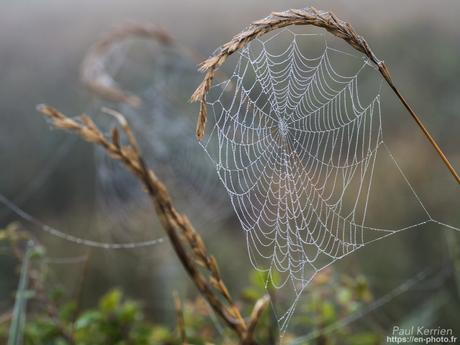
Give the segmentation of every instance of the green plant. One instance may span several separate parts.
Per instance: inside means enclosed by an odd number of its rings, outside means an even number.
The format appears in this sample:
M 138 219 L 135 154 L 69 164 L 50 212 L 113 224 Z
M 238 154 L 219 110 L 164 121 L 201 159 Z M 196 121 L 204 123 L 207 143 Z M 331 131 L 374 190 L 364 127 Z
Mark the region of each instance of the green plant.
M 25 253 L 21 267 L 19 285 L 16 294 L 16 300 L 12 315 L 12 318 L 9 331 L 8 341 L 8 345 L 23 345 L 23 336 L 24 328 L 26 320 L 26 311 L 28 288 L 28 274 L 30 261 L 32 254 L 34 250 L 33 243 L 29 242 Z
M 120 289 L 114 288 L 102 295 L 96 305 L 82 310 L 75 298 L 63 298 L 58 287 L 46 288 L 46 251 L 35 241 L 33 246 L 29 236 L 17 226 L 11 226 L 0 232 L 0 240 L 8 244 L 17 257 L 21 270 L 19 287 L 17 293 L 16 304 L 9 322 L 0 322 L 0 341 L 5 341 L 9 337 L 18 341 L 23 338 L 23 345 L 144 345 L 207 344 L 211 343 L 225 345 L 238 344 L 238 338 L 227 328 L 222 327 L 206 300 L 202 296 L 182 301 L 176 294 L 175 298 L 177 315 L 176 325 L 153 323 L 145 313 L 141 304 L 125 296 Z M 341 344 L 366 345 L 377 344 L 379 339 L 376 335 L 358 331 L 346 327 L 331 335 L 321 335 L 321 330 L 340 321 L 343 316 L 355 311 L 372 300 L 372 295 L 365 279 L 361 275 L 356 278 L 336 274 L 330 270 L 325 270 L 313 280 L 310 292 L 310 298 L 300 306 L 302 312 L 293 319 L 293 329 L 316 331 L 320 335 L 311 342 L 301 344 Z M 254 306 L 266 292 L 265 280 L 267 276 L 255 271 L 249 276 L 249 286 L 243 290 L 239 299 L 236 303 L 242 311 L 250 313 Z M 262 344 L 276 344 L 279 338 L 276 329 L 276 321 L 267 309 L 258 316 L 259 325 L 254 335 L 255 340 Z M 25 322 L 26 311 L 24 307 L 26 300 L 45 302 L 31 304 L 27 311 L 27 322 Z M 286 333 L 284 343 L 288 344 L 293 338 L 292 334 Z M 21 343 L 11 342 L 7 344 L 17 345 Z M 173 296 L 171 296 L 171 308 L 173 304 Z

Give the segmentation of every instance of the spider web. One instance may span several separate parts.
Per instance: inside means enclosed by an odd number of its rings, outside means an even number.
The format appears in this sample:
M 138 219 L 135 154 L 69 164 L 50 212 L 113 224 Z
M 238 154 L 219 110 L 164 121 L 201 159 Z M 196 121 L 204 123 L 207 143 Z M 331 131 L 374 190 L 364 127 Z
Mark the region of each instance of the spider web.
M 367 60 L 330 47 L 323 35 L 295 33 L 287 28 L 267 39 L 256 39 L 239 52 L 233 73 L 227 81 L 213 86 L 207 98 L 211 127 L 208 135 L 201 144 L 215 165 L 217 173 L 228 194 L 241 226 L 245 232 L 250 260 L 256 269 L 267 273 L 267 285 L 276 289 L 289 290 L 293 296 L 284 310 L 275 310 L 281 330 L 285 330 L 303 290 L 319 271 L 367 244 L 401 231 L 434 222 L 443 225 L 432 218 L 404 174 L 383 140 L 380 96 L 381 78 L 379 87 L 372 88 L 360 79 L 364 71 L 377 72 Z M 368 225 L 368 211 L 377 159 L 384 153 L 404 182 L 421 216 L 421 220 L 414 223 L 387 228 Z M 355 60 L 356 67 L 351 74 L 341 70 L 350 70 L 350 64 L 340 65 L 345 58 Z M 306 56 L 304 51 L 311 51 L 319 37 L 318 53 Z M 281 35 L 288 36 L 288 45 L 280 48 Z
M 124 103 L 111 103 L 97 98 L 92 107 L 98 110 L 104 105 L 118 110 L 127 118 L 135 133 L 140 145 L 144 159 L 167 185 L 179 209 L 189 215 L 194 223 L 201 228 L 205 223 L 209 229 L 211 224 L 220 224 L 231 212 L 225 197 L 215 191 L 219 182 L 208 159 L 201 154 L 201 150 L 194 140 L 194 119 L 189 115 L 192 106 L 188 101 L 190 91 L 198 81 L 200 76 L 196 71 L 196 62 L 178 47 L 168 47 L 143 41 L 129 41 L 118 44 L 110 55 L 105 67 L 122 88 L 133 90 L 142 102 L 140 107 L 134 108 Z M 95 153 L 96 176 L 96 201 L 105 235 L 119 240 L 128 241 L 138 232 L 144 233 L 146 228 L 151 228 L 151 204 L 142 187 L 134 177 L 119 163 L 108 157 L 103 150 L 97 149 Z M 113 125 L 113 120 L 107 117 L 108 124 L 100 124 L 108 129 Z M 133 81 L 133 75 L 142 81 Z

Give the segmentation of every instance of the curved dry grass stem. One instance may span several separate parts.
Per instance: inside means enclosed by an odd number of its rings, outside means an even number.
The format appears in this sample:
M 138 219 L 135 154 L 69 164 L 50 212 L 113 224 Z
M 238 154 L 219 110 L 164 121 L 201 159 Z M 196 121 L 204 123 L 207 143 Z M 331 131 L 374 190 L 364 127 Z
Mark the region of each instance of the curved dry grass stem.
M 86 141 L 103 147 L 112 158 L 120 161 L 141 181 L 150 197 L 163 227 L 181 263 L 201 294 L 211 306 L 215 313 L 219 315 L 230 328 L 234 330 L 245 344 L 255 344 L 252 338 L 253 330 L 262 312 L 255 312 L 251 317 L 249 327 L 243 318 L 239 309 L 233 301 L 221 276 L 215 258 L 209 254 L 201 236 L 195 230 L 187 217 L 176 210 L 168 190 L 164 184 L 160 181 L 154 171 L 148 168 L 143 159 L 135 138 L 127 121 L 121 113 L 108 109 L 103 110 L 118 120 L 120 125 L 128 139 L 128 145 L 122 146 L 119 139 L 120 134 L 115 127 L 112 131 L 112 137 L 108 138 L 101 132 L 91 118 L 85 115 L 81 116 L 80 121 L 69 118 L 52 107 L 45 105 L 40 105 L 36 109 L 49 119 L 55 127 L 73 132 Z M 262 303 L 256 304 L 257 310 L 267 303 L 265 296 Z
M 223 45 L 217 53 L 203 62 L 200 66 L 200 70 L 206 73 L 203 81 L 198 87 L 192 95 L 191 100 L 200 102 L 200 107 L 196 131 L 196 135 L 199 140 L 203 139 L 207 116 L 206 99 L 206 95 L 212 85 L 216 70 L 225 63 L 229 56 L 244 47 L 256 38 L 277 29 L 293 25 L 310 25 L 322 28 L 326 30 L 335 36 L 344 40 L 355 49 L 367 56 L 371 62 L 377 66 L 380 73 L 397 96 L 403 105 L 410 114 L 438 154 L 455 179 L 460 185 L 460 177 L 441 149 L 439 145 L 431 135 L 418 116 L 401 94 L 394 84 L 389 71 L 385 63 L 377 58 L 364 38 L 358 34 L 350 24 L 336 17 L 335 13 L 324 11 L 320 11 L 312 7 L 304 9 L 292 9 L 282 12 L 274 12 L 269 16 L 265 18 L 254 22 L 245 30 L 234 36 L 232 40 Z
M 122 24 L 115 27 L 104 35 L 95 43 L 91 46 L 83 60 L 80 69 L 80 79 L 89 91 L 102 98 L 114 102 L 125 103 L 135 108 L 139 108 L 143 104 L 140 97 L 125 89 L 114 80 L 114 78 L 108 70 L 108 61 L 116 46 L 132 39 L 143 39 L 158 43 L 163 46 L 172 47 L 185 59 L 189 59 L 196 64 L 200 63 L 204 57 L 192 49 L 181 44 L 168 32 L 165 29 L 148 22 L 144 23 L 135 22 Z M 217 72 L 224 78 L 226 77 L 223 73 Z
M 270 295 L 265 295 L 256 302 L 254 306 L 250 316 L 246 334 L 244 339 L 242 340 L 243 345 L 247 344 L 251 344 L 257 324 L 261 317 L 263 313 L 266 309 L 270 301 Z
M 139 107 L 141 104 L 141 99 L 137 96 L 121 88 L 106 69 L 106 60 L 114 46 L 128 39 L 137 38 L 152 40 L 164 45 L 171 45 L 174 39 L 163 29 L 150 23 L 127 23 L 117 27 L 105 35 L 90 48 L 81 65 L 81 81 L 87 86 L 89 90 L 102 97 L 117 102 L 124 102 L 134 107 Z

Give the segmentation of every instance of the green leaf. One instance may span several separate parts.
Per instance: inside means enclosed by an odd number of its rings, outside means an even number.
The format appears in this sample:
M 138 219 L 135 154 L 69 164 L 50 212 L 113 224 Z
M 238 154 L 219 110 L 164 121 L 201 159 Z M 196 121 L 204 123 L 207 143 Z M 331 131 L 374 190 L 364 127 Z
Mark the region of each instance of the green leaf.
M 152 343 L 156 344 L 159 343 L 165 343 L 171 341 L 172 337 L 172 333 L 171 332 L 168 328 L 161 326 L 155 326 L 152 331 L 151 335 L 151 339 Z
M 141 319 L 141 314 L 137 303 L 131 301 L 127 301 L 122 305 L 119 316 L 121 321 L 124 323 L 131 323 L 137 320 L 137 319 Z
M 335 309 L 333 304 L 329 302 L 324 302 L 322 305 L 321 309 L 321 313 L 323 320 L 324 321 L 329 323 L 330 322 L 334 321 L 336 318 L 336 314 Z
M 62 306 L 60 310 L 59 311 L 59 317 L 61 320 L 68 321 L 72 320 L 77 310 L 77 303 L 74 301 L 72 301 Z
M 8 232 L 5 230 L 0 230 L 0 241 L 7 239 L 8 239 L 9 235 L 8 237 Z
M 341 305 L 346 305 L 352 301 L 352 293 L 350 289 L 343 287 L 339 289 L 337 293 L 337 299 L 338 303 L 343 304 Z
M 268 273 L 264 272 L 263 273 L 258 271 L 252 271 L 250 275 L 250 281 L 252 286 L 258 289 L 263 292 L 265 291 L 265 285 L 268 277 Z
M 261 294 L 260 290 L 253 287 L 249 287 L 249 288 L 244 289 L 241 294 L 242 299 L 243 299 L 250 302 L 254 302 L 258 300 L 261 296 Z
M 108 313 L 113 312 L 118 308 L 119 308 L 122 298 L 122 292 L 118 289 L 114 289 L 103 296 L 100 302 L 100 308 L 103 312 Z
M 80 329 L 85 328 L 94 323 L 102 319 L 100 312 L 98 311 L 88 311 L 83 314 L 83 315 L 79 317 L 75 323 L 75 329 Z

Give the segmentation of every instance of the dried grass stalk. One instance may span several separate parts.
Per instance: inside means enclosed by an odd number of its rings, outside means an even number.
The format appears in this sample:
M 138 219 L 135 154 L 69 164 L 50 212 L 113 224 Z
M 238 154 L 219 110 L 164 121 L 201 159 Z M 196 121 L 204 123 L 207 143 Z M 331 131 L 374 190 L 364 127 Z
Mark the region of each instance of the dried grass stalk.
M 177 322 L 177 329 L 183 345 L 184 345 L 188 344 L 187 339 L 185 326 L 184 313 L 183 309 L 182 302 L 176 290 L 175 292 L 174 290 L 173 294 L 175 306 Z
M 255 344 L 252 338 L 253 330 L 261 313 L 255 312 L 251 317 L 249 327 L 241 314 L 239 309 L 233 301 L 221 276 L 215 258 L 209 254 L 201 237 L 195 230 L 187 217 L 176 210 L 166 186 L 160 181 L 154 171 L 147 168 L 136 141 L 127 121 L 121 113 L 108 109 L 103 110 L 116 118 L 128 140 L 128 145 L 122 146 L 119 139 L 120 134 L 116 128 L 112 130 L 112 135 L 110 139 L 102 134 L 90 117 L 83 115 L 79 121 L 69 118 L 50 106 L 41 105 L 36 108 L 50 120 L 55 127 L 73 132 L 86 141 L 101 146 L 113 158 L 122 162 L 143 184 L 152 201 L 161 223 L 181 263 L 201 294 L 208 302 L 216 314 L 220 316 L 231 329 L 235 331 L 245 344 Z M 265 296 L 262 301 L 255 306 L 257 311 L 267 304 L 268 300 Z
M 141 104 L 141 99 L 137 96 L 121 88 L 106 69 L 106 61 L 114 46 L 128 39 L 137 38 L 152 40 L 164 45 L 171 45 L 173 41 L 172 37 L 163 29 L 150 23 L 126 23 L 109 32 L 92 46 L 85 57 L 81 66 L 81 81 L 87 86 L 89 90 L 102 97 L 117 102 L 123 102 L 127 103 L 133 107 L 139 107 Z
M 251 314 L 249 319 L 247 331 L 242 343 L 250 345 L 254 335 L 254 332 L 259 321 L 263 313 L 266 309 L 270 301 L 270 297 L 269 295 L 265 295 L 255 303 Z
M 200 102 L 200 107 L 196 131 L 196 135 L 199 140 L 203 139 L 207 116 L 206 99 L 206 95 L 211 87 L 217 69 L 224 64 L 228 57 L 244 47 L 256 38 L 277 29 L 293 25 L 310 25 L 322 28 L 326 30 L 335 36 L 344 40 L 355 49 L 367 56 L 369 60 L 377 66 L 380 73 L 397 96 L 403 105 L 410 114 L 438 154 L 455 179 L 460 185 L 460 177 L 441 149 L 439 145 L 431 135 L 418 116 L 401 94 L 395 85 L 390 74 L 389 70 L 383 61 L 377 58 L 364 38 L 356 32 L 350 24 L 338 18 L 334 13 L 325 11 L 320 11 L 312 7 L 304 9 L 292 9 L 282 12 L 274 12 L 269 16 L 265 18 L 254 22 L 246 29 L 233 37 L 233 39 L 222 46 L 215 55 L 204 61 L 200 66 L 200 71 L 206 72 L 204 79 L 193 94 L 190 100 Z

